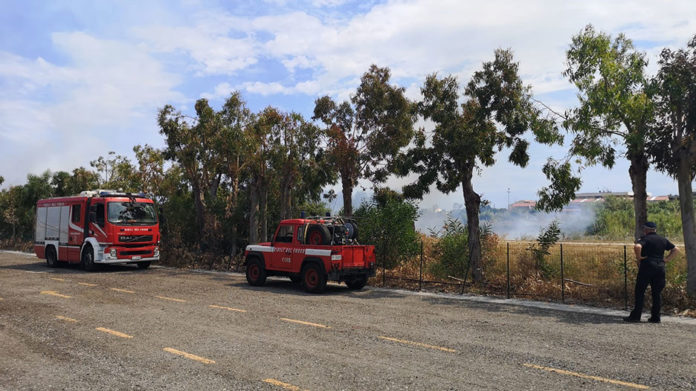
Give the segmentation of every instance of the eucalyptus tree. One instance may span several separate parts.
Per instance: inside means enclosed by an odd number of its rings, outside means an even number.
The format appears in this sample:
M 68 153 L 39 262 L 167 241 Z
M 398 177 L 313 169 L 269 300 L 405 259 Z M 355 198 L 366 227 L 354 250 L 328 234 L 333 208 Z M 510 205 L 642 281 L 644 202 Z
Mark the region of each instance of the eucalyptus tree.
M 306 121 L 300 114 L 294 113 L 282 114 L 279 124 L 271 129 L 274 146 L 271 160 L 271 164 L 278 178 L 280 209 L 280 219 L 292 218 L 293 204 L 297 205 L 297 198 L 308 198 L 313 201 L 317 201 L 323 186 L 335 180 L 327 164 L 321 143 L 324 138 L 324 134 L 320 128 L 313 124 Z
M 393 159 L 403 147 L 407 147 L 413 136 L 414 113 L 412 104 L 405 96 L 405 89 L 389 84 L 391 75 L 389 68 L 381 68 L 373 64 L 362 77 L 360 84 L 350 102 L 346 101 L 338 104 L 327 95 L 316 100 L 313 119 L 322 121 L 327 127 L 327 156 L 340 175 L 342 188 L 345 215 L 350 216 L 353 212 L 352 193 L 360 178 L 367 178 L 376 183 L 384 182 L 392 170 Z
M 165 158 L 172 160 L 178 163 L 191 187 L 194 203 L 201 249 L 207 249 L 212 243 L 212 236 L 216 233 L 218 225 L 214 217 L 209 212 L 217 197 L 218 191 L 224 172 L 224 152 L 220 149 L 226 134 L 220 115 L 213 110 L 206 99 L 200 99 L 195 103 L 196 118 L 187 117 L 174 109 L 171 105 L 167 105 L 159 111 L 158 120 L 161 134 L 165 136 L 166 146 L 164 153 Z
M 484 63 L 482 69 L 474 73 L 461 96 L 465 101 L 460 103 L 459 84 L 454 76 L 439 78 L 436 73 L 428 76 L 421 90 L 424 99 L 419 104 L 419 111 L 424 118 L 434 121 L 435 127 L 431 133 L 420 130 L 415 139 L 415 146 L 406 154 L 401 167 L 401 175 L 410 171 L 419 175 L 416 182 L 404 187 L 404 196 L 421 198 L 434 183 L 441 192 L 449 193 L 462 188 L 467 216 L 469 262 L 475 282 L 483 280 L 479 223 L 479 212 L 482 200 L 473 185 L 474 174 L 495 163 L 497 153 L 504 148 L 511 149 L 507 160 L 523 168 L 529 160 L 528 150 L 529 142 L 525 137 L 530 130 L 538 142 L 550 144 L 563 142 L 554 122 L 545 117 L 540 109 L 536 108 L 532 99 L 530 87 L 524 85 L 518 74 L 518 64 L 514 62 L 511 50 L 495 50 L 495 60 Z
M 674 50 L 665 49 L 661 52 L 658 72 L 654 79 L 656 95 L 656 119 L 650 132 L 648 149 L 657 169 L 668 173 L 677 179 L 678 183 L 682 225 L 687 261 L 687 291 L 692 297 L 696 297 L 696 224 L 694 218 L 693 191 L 692 185 L 696 168 L 696 35 L 688 42 L 687 49 Z
M 634 234 L 637 239 L 642 233 L 642 227 L 647 218 L 647 196 L 646 187 L 649 164 L 646 148 L 646 133 L 654 117 L 654 106 L 649 79 L 644 73 L 648 63 L 644 54 L 635 50 L 631 40 L 620 34 L 614 39 L 588 25 L 578 35 L 574 36 L 567 52 L 567 67 L 563 74 L 578 88 L 578 106 L 565 113 L 564 125 L 574 136 L 570 146 L 570 155 L 582 158 L 587 165 L 600 164 L 609 168 L 613 167 L 617 158 L 622 155 L 630 161 L 629 174 L 632 185 L 635 222 Z M 553 180 L 554 174 L 558 184 L 567 182 L 568 186 L 556 186 L 563 201 L 549 202 L 548 194 L 541 194 L 540 209 L 557 209 L 571 201 L 580 185 L 579 179 L 571 177 L 567 161 L 563 166 L 549 167 L 547 174 Z M 622 151 L 617 148 L 617 144 L 621 144 Z

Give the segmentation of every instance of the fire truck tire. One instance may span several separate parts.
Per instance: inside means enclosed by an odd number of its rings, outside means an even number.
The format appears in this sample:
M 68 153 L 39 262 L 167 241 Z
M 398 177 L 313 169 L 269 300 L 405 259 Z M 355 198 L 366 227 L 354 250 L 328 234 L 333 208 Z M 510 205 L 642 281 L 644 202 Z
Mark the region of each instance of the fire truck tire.
M 46 260 L 47 266 L 54 268 L 58 266 L 58 262 L 56 253 L 55 248 L 51 246 L 46 249 Z
M 81 263 L 84 270 L 89 271 L 95 271 L 97 266 L 94 262 L 94 257 L 92 247 L 88 244 L 83 250 L 81 258 Z
M 261 286 L 265 284 L 266 278 L 266 272 L 264 267 L 261 261 L 257 258 L 253 258 L 248 260 L 246 268 L 246 278 L 249 284 L 253 286 Z
M 317 224 L 308 226 L 307 235 L 307 244 L 314 245 L 326 245 L 330 244 L 330 240 L 331 236 L 327 226 Z
M 304 288 L 307 292 L 314 293 L 319 293 L 323 292 L 326 286 L 327 280 L 327 276 L 323 269 L 318 263 L 314 262 L 310 262 L 305 265 L 302 270 L 302 283 Z
M 138 269 L 145 269 L 149 268 L 151 263 L 150 261 L 145 261 L 147 262 L 138 262 L 137 265 Z
M 345 281 L 349 289 L 354 290 L 359 290 L 363 288 L 366 284 L 368 279 L 367 276 L 361 276 L 359 277 L 355 277 L 349 280 Z

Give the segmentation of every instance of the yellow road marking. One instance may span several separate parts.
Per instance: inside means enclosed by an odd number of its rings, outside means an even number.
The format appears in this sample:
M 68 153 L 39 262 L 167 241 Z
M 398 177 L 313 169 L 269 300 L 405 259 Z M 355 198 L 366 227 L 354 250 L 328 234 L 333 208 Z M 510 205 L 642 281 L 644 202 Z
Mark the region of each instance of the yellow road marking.
M 163 350 L 173 354 L 179 355 L 192 360 L 204 363 L 205 364 L 213 364 L 216 362 L 215 361 L 188 353 L 171 348 L 167 347 L 163 349 Z
M 644 385 L 611 379 L 574 372 L 564 370 L 555 368 L 541 366 L 533 364 L 527 363 L 522 364 L 527 367 L 556 373 L 588 379 L 602 382 L 625 386 L 638 389 L 649 389 L 649 387 Z
M 116 288 L 110 288 L 110 289 L 115 291 L 124 293 L 135 294 L 135 291 L 128 290 L 124 289 Z
M 182 302 L 187 302 L 187 301 L 182 299 L 174 298 L 163 296 L 155 296 L 156 298 L 160 298 L 160 299 L 172 301 L 184 303 Z
M 83 286 L 94 287 L 98 286 L 98 284 L 88 283 L 83 282 L 79 282 L 78 284 Z
M 323 328 L 330 328 L 332 327 L 326 325 L 308 322 L 286 318 L 279 318 L 282 320 L 288 322 L 300 324 L 314 327 Z
M 61 294 L 55 291 L 41 291 L 40 293 L 42 294 L 54 296 L 64 298 L 71 298 L 71 296 Z
M 263 382 L 280 387 L 287 390 L 294 391 L 303 391 L 302 389 L 298 387 L 291 384 L 285 383 L 275 379 L 269 378 L 268 379 L 264 379 Z
M 210 308 L 223 309 L 230 311 L 242 312 L 246 312 L 246 310 L 233 308 L 229 307 L 214 305 L 209 305 Z
M 50 277 L 50 279 L 57 281 L 65 282 L 66 280 L 62 278 L 60 278 Z
M 100 331 L 116 336 L 123 338 L 132 338 L 134 337 L 117 331 L 101 327 L 97 327 L 96 330 Z
M 59 315 L 56 316 L 57 319 L 66 321 L 71 322 L 79 322 L 75 319 Z
M 423 343 L 393 338 L 388 337 L 384 336 L 379 336 L 378 338 L 385 340 L 406 344 L 422 347 L 453 353 L 457 351 L 456 350 L 449 348 L 431 345 Z

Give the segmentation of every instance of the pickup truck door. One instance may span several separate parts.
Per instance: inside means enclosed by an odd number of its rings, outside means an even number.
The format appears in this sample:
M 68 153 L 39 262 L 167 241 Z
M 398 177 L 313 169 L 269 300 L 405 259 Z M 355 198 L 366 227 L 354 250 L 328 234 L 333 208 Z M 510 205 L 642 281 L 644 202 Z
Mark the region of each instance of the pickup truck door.
M 280 225 L 273 240 L 273 252 L 271 258 L 271 269 L 275 270 L 288 271 L 292 269 L 293 250 L 296 246 L 294 243 L 294 234 L 295 230 L 293 225 Z

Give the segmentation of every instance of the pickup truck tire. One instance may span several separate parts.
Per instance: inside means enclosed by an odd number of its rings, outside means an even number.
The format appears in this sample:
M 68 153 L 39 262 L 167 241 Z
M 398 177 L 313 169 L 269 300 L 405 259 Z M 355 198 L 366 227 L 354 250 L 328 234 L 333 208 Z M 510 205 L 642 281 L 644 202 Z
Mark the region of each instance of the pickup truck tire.
M 319 293 L 324 291 L 327 282 L 327 278 L 326 274 L 323 269 L 319 264 L 313 262 L 305 265 L 302 270 L 302 283 L 306 291 L 312 293 Z
M 266 279 L 266 271 L 261 261 L 256 258 L 252 258 L 247 262 L 246 271 L 246 277 L 249 284 L 253 286 L 261 286 L 265 283 Z
M 361 276 L 359 277 L 355 277 L 351 279 L 345 281 L 349 289 L 354 290 L 359 290 L 363 288 L 366 284 L 368 279 L 367 276 Z
M 330 244 L 330 240 L 331 236 L 327 226 L 315 224 L 308 227 L 307 234 L 307 244 L 312 245 L 326 245 Z
M 347 239 L 353 239 L 357 240 L 359 231 L 358 228 L 356 221 L 351 219 L 347 219 L 344 224 L 346 228 L 348 231 Z

